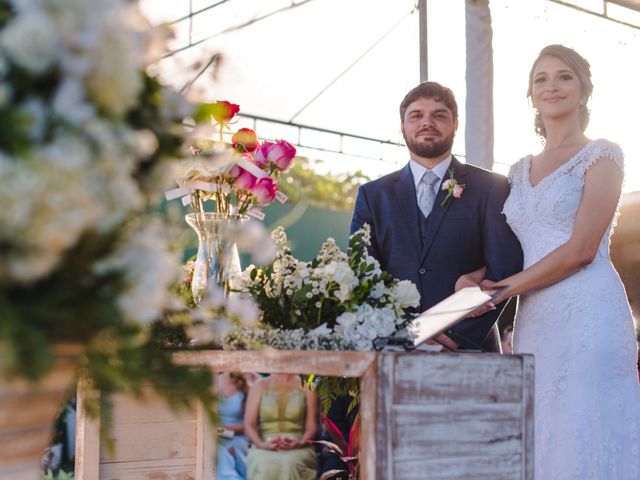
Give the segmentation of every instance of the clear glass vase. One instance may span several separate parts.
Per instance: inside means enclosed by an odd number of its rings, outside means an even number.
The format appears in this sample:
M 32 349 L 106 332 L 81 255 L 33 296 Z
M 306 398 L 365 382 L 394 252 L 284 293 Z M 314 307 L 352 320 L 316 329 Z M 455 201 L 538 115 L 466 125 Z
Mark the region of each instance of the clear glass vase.
M 187 214 L 184 219 L 196 232 L 199 241 L 191 287 L 194 302 L 198 304 L 204 297 L 212 281 L 223 290 L 226 296 L 230 294 L 230 279 L 241 272 L 241 267 L 239 255 L 233 234 L 238 224 L 246 220 L 246 217 L 239 215 L 229 215 L 217 213 L 204 212 Z

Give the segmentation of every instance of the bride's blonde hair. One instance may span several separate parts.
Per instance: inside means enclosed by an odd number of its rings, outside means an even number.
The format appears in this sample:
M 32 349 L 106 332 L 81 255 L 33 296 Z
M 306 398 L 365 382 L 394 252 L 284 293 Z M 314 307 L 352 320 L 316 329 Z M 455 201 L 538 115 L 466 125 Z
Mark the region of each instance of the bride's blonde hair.
M 593 85 L 591 80 L 590 63 L 573 49 L 557 44 L 544 47 L 539 53 L 530 70 L 527 96 L 531 101 L 534 71 L 541 57 L 546 56 L 552 56 L 557 58 L 564 62 L 577 76 L 581 85 L 581 97 L 579 117 L 580 123 L 580 128 L 585 131 L 589 122 L 590 113 L 587 107 L 587 103 L 593 91 Z M 540 114 L 536 111 L 534 122 L 534 129 L 537 134 L 546 139 L 546 130 L 543 124 Z

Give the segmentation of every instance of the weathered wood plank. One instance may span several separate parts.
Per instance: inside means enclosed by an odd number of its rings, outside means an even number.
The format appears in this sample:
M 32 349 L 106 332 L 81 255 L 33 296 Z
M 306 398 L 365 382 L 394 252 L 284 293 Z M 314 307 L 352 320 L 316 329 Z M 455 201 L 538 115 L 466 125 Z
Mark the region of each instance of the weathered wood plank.
M 28 430 L 29 429 L 12 431 L 5 434 L 0 434 L 0 467 L 7 464 L 20 463 L 24 462 L 35 457 L 40 457 L 44 452 L 42 446 L 47 445 L 52 437 L 52 429 L 50 424 L 44 427 Z
M 0 428 L 4 431 L 19 430 L 23 428 L 31 428 L 35 425 L 39 425 L 49 427 L 50 432 L 55 420 L 55 418 L 62 405 L 52 401 L 50 394 L 28 393 L 23 396 L 9 397 L 0 398 Z M 0 449 L 0 459 L 4 453 Z
M 522 447 L 523 453 L 523 462 L 522 469 L 524 473 L 524 479 L 531 480 L 534 478 L 534 377 L 534 357 L 530 355 L 520 356 L 522 363 L 522 386 L 523 390 L 522 413 L 524 435 Z
M 80 345 L 74 344 L 57 344 L 52 347 L 52 353 L 55 359 L 55 367 L 36 383 L 32 383 L 20 378 L 12 379 L 11 381 L 10 388 L 0 388 L 0 400 L 10 398 L 20 395 L 27 394 L 37 391 L 41 394 L 54 393 L 61 395 L 67 387 L 73 386 L 69 382 L 74 380 L 79 363 L 84 350 Z M 0 366 L 4 363 L 4 353 L 0 344 Z
M 203 364 L 209 365 L 213 371 L 236 371 L 262 373 L 289 373 L 304 374 L 313 373 L 320 375 L 354 377 L 361 377 L 375 359 L 375 352 L 340 352 L 318 351 L 281 351 L 266 349 L 259 351 L 213 351 L 181 352 L 176 354 L 177 360 L 183 363 L 192 365 Z
M 145 388 L 143 397 L 133 397 L 129 395 L 118 394 L 111 397 L 114 412 L 113 419 L 113 425 L 150 423 L 157 423 L 181 421 L 195 421 L 196 417 L 196 410 L 189 411 L 182 409 L 178 411 L 174 411 L 167 405 L 165 401 L 156 394 L 149 388 Z
M 513 457 L 522 454 L 522 439 L 523 435 L 521 414 L 522 408 L 520 404 L 471 404 L 394 406 L 392 412 L 394 423 L 390 437 L 393 437 L 393 459 L 395 463 L 418 458 L 426 461 L 447 458 L 456 458 L 468 456 L 491 458 Z
M 377 358 L 376 364 L 378 373 L 377 377 L 376 392 L 376 420 L 375 429 L 377 442 L 376 443 L 376 472 L 383 478 L 391 478 L 393 472 L 392 451 L 392 436 L 388 434 L 392 431 L 394 421 L 392 412 L 393 400 L 394 370 L 394 359 L 392 355 L 384 354 L 380 354 Z
M 0 479 L 5 480 L 42 480 L 42 469 L 38 462 L 29 461 L 24 463 L 20 462 L 20 463 L 5 464 L 5 463 L 0 464 Z
M 522 401 L 522 360 L 517 356 L 489 354 L 452 353 L 446 354 L 417 352 L 411 355 L 396 355 L 395 375 L 394 404 L 437 403 L 494 403 L 499 402 L 514 403 Z
M 184 422 L 180 421 L 156 423 L 127 424 L 113 425 L 111 432 L 115 445 L 113 455 L 104 448 L 101 449 L 100 458 L 101 463 L 106 463 L 185 458 L 196 458 L 196 419 Z
M 101 480 L 195 480 L 193 459 L 165 459 L 161 460 L 101 464 L 99 473 Z
M 518 480 L 522 479 L 521 456 L 512 457 L 493 458 L 481 457 L 443 458 L 438 460 L 426 461 L 419 458 L 394 463 L 394 480 Z
M 361 379 L 361 399 L 360 403 L 361 425 L 360 448 L 359 458 L 360 462 L 360 478 L 374 480 L 382 477 L 377 477 L 377 458 L 378 452 L 376 448 L 376 426 L 378 421 L 377 416 L 377 402 L 376 393 L 378 388 L 377 383 L 380 378 L 377 363 L 373 362 Z

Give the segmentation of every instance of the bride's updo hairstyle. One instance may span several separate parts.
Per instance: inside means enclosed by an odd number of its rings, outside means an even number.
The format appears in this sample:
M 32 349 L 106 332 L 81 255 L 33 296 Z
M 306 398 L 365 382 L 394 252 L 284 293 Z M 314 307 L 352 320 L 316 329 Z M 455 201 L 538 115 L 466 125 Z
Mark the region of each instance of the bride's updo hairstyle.
M 593 85 L 591 79 L 590 65 L 586 59 L 572 49 L 558 44 L 547 46 L 541 50 L 533 64 L 529 76 L 529 82 L 527 95 L 531 101 L 532 93 L 533 79 L 534 71 L 540 58 L 544 56 L 552 56 L 561 60 L 575 73 L 579 80 L 581 87 L 581 96 L 579 117 L 581 130 L 584 132 L 588 125 L 590 113 L 587 107 L 587 103 L 593 91 Z M 540 114 L 536 111 L 534 123 L 535 132 L 540 136 L 546 139 L 546 130 L 542 122 Z

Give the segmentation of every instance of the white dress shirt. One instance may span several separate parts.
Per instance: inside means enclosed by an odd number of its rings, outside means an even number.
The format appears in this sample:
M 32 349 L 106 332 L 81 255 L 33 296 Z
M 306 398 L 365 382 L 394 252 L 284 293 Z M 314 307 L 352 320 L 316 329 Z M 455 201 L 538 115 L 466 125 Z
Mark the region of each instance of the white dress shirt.
M 427 188 L 421 180 L 424 174 L 429 169 L 411 159 L 409 159 L 409 165 L 413 176 L 417 199 L 421 197 L 421 189 Z M 445 177 L 448 177 L 448 171 L 452 161 L 452 157 L 450 154 L 446 159 L 439 163 L 432 171 L 440 180 L 433 186 L 436 196 Z

